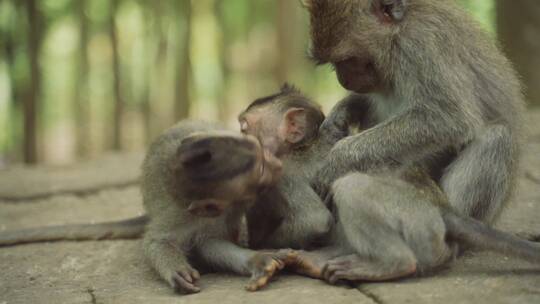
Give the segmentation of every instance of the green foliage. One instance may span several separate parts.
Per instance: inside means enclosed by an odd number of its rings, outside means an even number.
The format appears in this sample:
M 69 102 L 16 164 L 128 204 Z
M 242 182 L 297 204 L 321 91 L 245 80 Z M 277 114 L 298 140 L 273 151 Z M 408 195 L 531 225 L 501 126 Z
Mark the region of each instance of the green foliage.
M 469 11 L 470 11 L 473 16 L 489 31 L 493 33 L 495 32 L 495 0 L 458 0 L 459 3 Z
M 291 0 L 288 18 L 278 18 L 278 0 L 120 0 L 115 16 L 120 58 L 120 82 L 122 97 L 125 104 L 123 119 L 124 136 L 122 140 L 129 149 L 142 149 L 150 138 L 174 122 L 173 108 L 178 92 L 180 70 L 187 70 L 190 93 L 183 106 L 190 102 L 190 117 L 224 121 L 232 127 L 236 126 L 235 116 L 241 108 L 255 98 L 275 91 L 280 85 L 277 69 L 286 68 L 287 79 L 296 84 L 328 108 L 346 93 L 339 85 L 329 67 L 316 67 L 305 58 L 308 41 L 308 18 L 296 1 Z M 43 161 L 63 162 L 73 160 L 76 140 L 86 140 L 90 146 L 90 155 L 106 151 L 115 117 L 112 110 L 115 99 L 113 92 L 112 52 L 110 32 L 111 0 L 35 0 L 43 18 L 42 33 L 42 45 L 39 56 L 41 66 L 42 88 L 40 93 L 39 134 Z M 0 160 L 6 156 L 15 161 L 20 160 L 22 137 L 22 101 L 28 94 L 30 79 L 28 44 L 28 19 L 25 8 L 26 2 L 17 0 L 0 0 L 0 138 Z M 487 28 L 493 32 L 494 12 L 494 0 L 458 0 Z M 81 22 L 78 7 L 86 3 L 84 11 L 88 24 L 87 58 L 89 67 L 88 75 L 80 76 L 80 62 Z M 77 96 L 84 98 L 89 119 L 88 125 L 82 125 L 77 119 Z M 188 49 L 191 66 L 187 66 L 182 60 L 184 47 Z M 87 128 L 90 139 L 75 138 L 82 128 Z M 187 19 L 188 13 L 191 21 L 191 40 L 186 40 Z M 280 35 L 278 21 L 284 22 L 285 32 Z M 293 63 L 287 67 L 279 66 L 284 61 Z

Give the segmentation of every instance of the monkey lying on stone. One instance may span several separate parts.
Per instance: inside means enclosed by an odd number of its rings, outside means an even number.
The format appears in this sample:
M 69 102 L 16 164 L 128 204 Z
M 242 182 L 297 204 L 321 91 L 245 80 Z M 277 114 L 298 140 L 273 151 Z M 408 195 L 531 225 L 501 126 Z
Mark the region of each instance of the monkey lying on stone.
M 141 189 L 147 216 L 116 222 L 92 225 L 72 225 L 41 229 L 33 229 L 16 232 L 4 232 L 0 234 L 0 244 L 7 245 L 36 241 L 116 238 L 141 236 L 147 222 L 143 243 L 144 252 L 151 264 L 165 281 L 180 293 L 193 293 L 201 290 L 198 286 L 199 274 L 192 266 L 192 259 L 208 268 L 252 276 L 246 289 L 256 290 L 266 285 L 273 274 L 295 258 L 291 250 L 271 250 L 259 252 L 237 246 L 241 218 L 258 193 L 275 184 L 281 173 L 281 162 L 270 153 L 263 150 L 256 138 L 235 132 L 222 131 L 219 127 L 201 121 L 183 121 L 163 134 L 151 145 L 142 167 Z
M 332 187 L 333 199 L 332 206 L 335 210 L 336 225 L 326 242 L 326 247 L 313 251 L 299 252 L 298 272 L 317 278 L 323 278 L 332 283 L 342 279 L 354 281 L 380 281 L 394 279 L 431 270 L 449 261 L 453 256 L 455 245 L 464 245 L 477 250 L 490 250 L 540 263 L 540 244 L 533 243 L 492 228 L 477 220 L 461 215 L 451 207 L 445 194 L 420 165 L 413 164 L 401 167 L 374 171 L 369 174 L 352 173 L 334 182 Z M 294 142 L 301 142 L 308 130 L 317 130 L 319 121 L 308 119 L 310 111 L 320 111 L 319 107 L 309 101 L 296 90 L 288 89 L 261 102 L 250 105 L 240 118 L 243 132 L 271 142 L 274 150 L 283 151 L 284 170 L 287 170 L 287 153 L 298 161 L 294 170 L 309 171 L 314 164 L 309 161 L 315 154 L 324 155 L 330 151 L 332 142 L 345 135 L 349 127 L 346 120 L 332 121 L 337 118 L 336 113 L 330 113 L 318 135 L 310 134 L 312 140 L 297 148 Z M 296 193 L 294 197 L 284 194 L 291 206 L 310 204 L 301 193 Z M 247 219 L 255 222 L 267 214 L 257 214 L 258 218 Z M 252 210 L 264 210 L 256 207 Z M 300 188 L 295 191 L 305 190 Z
M 188 263 L 188 255 L 215 270 L 222 270 L 252 276 L 247 290 L 256 290 L 264 286 L 277 270 L 281 269 L 294 258 L 293 251 L 287 250 L 258 252 L 236 245 L 242 217 L 259 192 L 276 182 L 281 170 L 281 163 L 270 153 L 265 152 L 255 138 L 238 133 L 222 131 L 214 126 L 197 122 L 185 122 L 166 132 L 152 144 L 142 167 L 143 176 L 141 188 L 144 202 L 150 221 L 146 228 L 143 243 L 144 252 L 151 263 L 164 280 L 180 292 L 191 293 L 200 291 L 197 282 L 200 274 Z M 195 216 L 200 214 L 212 217 Z

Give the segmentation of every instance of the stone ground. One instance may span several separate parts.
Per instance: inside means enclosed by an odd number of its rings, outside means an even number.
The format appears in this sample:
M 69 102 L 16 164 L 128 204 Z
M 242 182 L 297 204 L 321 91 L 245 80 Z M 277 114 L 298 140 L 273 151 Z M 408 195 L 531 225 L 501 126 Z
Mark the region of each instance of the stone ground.
M 130 241 L 66 242 L 28 245 L 0 248 L 0 304 L 25 303 L 250 303 L 487 303 L 540 303 L 540 266 L 503 256 L 489 253 L 468 253 L 450 266 L 431 276 L 395 282 L 374 284 L 362 284 L 355 287 L 330 286 L 320 281 L 289 275 L 281 276 L 265 290 L 255 293 L 245 292 L 243 286 L 248 279 L 242 277 L 212 274 L 203 276 L 201 294 L 186 296 L 175 295 L 147 266 L 140 251 L 140 241 Z M 55 224 L 95 222 L 125 218 L 143 213 L 137 183 L 142 153 L 111 155 L 95 161 L 64 167 L 13 168 L 0 172 L 0 230 L 16 229 Z M 534 111 L 529 116 L 531 130 L 526 144 L 524 164 L 515 199 L 498 224 L 500 229 L 531 236 L 540 236 L 540 130 L 540 111 Z

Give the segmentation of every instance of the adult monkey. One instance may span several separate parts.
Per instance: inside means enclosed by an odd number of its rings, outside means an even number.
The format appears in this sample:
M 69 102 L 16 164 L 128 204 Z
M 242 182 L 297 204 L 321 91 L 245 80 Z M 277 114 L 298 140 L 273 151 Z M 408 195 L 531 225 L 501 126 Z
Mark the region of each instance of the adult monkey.
M 459 213 L 490 223 L 495 220 L 508 200 L 514 186 L 520 150 L 523 98 L 519 81 L 511 65 L 487 34 L 463 11 L 453 1 L 410 0 L 307 0 L 303 2 L 311 14 L 312 56 L 317 63 L 334 65 L 340 84 L 354 93 L 336 105 L 335 115 L 346 115 L 351 106 L 362 110 L 357 117 L 365 131 L 345 139 L 338 143 L 329 154 L 314 186 L 321 195 L 326 195 L 331 181 L 354 170 L 365 172 L 399 164 L 420 163 L 428 166 L 432 176 L 440 185 L 448 196 L 451 205 Z

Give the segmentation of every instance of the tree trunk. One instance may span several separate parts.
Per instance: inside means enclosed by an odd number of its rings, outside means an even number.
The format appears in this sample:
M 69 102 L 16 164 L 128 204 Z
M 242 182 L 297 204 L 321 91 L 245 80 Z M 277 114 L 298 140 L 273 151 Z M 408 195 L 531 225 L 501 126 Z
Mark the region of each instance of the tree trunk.
M 504 50 L 509 57 L 514 63 L 516 68 L 523 79 L 524 87 L 527 98 L 531 104 L 540 106 L 540 9 L 540 1 L 536 0 L 497 0 L 497 23 L 498 33 Z
M 10 16 L 8 23 L 9 27 L 3 36 L 0 44 L 3 48 L 3 55 L 7 64 L 10 81 L 10 102 L 11 104 L 8 118 L 11 132 L 10 137 L 10 147 L 7 149 L 14 152 L 9 153 L 9 158 L 15 161 L 24 161 L 24 154 L 18 151 L 24 151 L 23 146 L 23 138 L 21 138 L 21 128 L 23 119 L 21 102 L 24 102 L 21 98 L 24 89 L 20 81 L 15 81 L 19 76 L 15 65 L 17 48 L 17 44 L 23 44 L 22 40 L 26 38 L 26 28 L 20 25 L 24 15 L 21 11 L 21 3 L 11 3 L 15 10 L 13 16 Z
M 219 110 L 218 115 L 220 121 L 228 121 L 230 114 L 230 101 L 228 97 L 229 79 L 231 75 L 231 69 L 228 60 L 228 51 L 233 38 L 226 20 L 224 10 L 224 5 L 227 5 L 226 1 L 222 0 L 217 0 L 215 4 L 215 13 L 217 20 L 218 28 L 220 32 L 220 35 L 218 43 L 218 51 L 222 80 L 218 95 L 218 108 Z
M 179 41 L 177 41 L 178 49 L 176 61 L 175 78 L 174 119 L 177 120 L 188 118 L 191 104 L 190 95 L 191 62 L 190 58 L 191 38 L 191 0 L 177 0 L 178 8 L 180 17 L 178 18 L 177 27 L 178 34 L 177 37 Z
M 87 0 L 80 0 L 75 1 L 79 20 L 79 52 L 77 58 L 77 63 L 75 87 L 75 102 L 74 100 L 75 109 L 74 114 L 75 118 L 76 138 L 76 151 L 78 156 L 87 156 L 89 152 L 90 134 L 89 130 L 90 110 L 88 96 L 88 78 L 89 72 L 88 49 L 88 20 L 85 13 L 87 4 Z
M 151 66 L 153 61 L 152 59 L 153 52 L 152 43 L 154 42 L 153 38 L 153 30 L 152 26 L 153 18 L 151 4 L 145 0 L 141 0 L 140 4 L 143 10 L 144 22 L 143 20 L 144 32 L 144 58 L 142 58 L 144 73 L 144 83 L 141 91 L 139 103 L 143 121 L 145 134 L 144 135 L 145 144 L 148 145 L 152 139 L 151 124 L 152 108 L 150 102 L 150 84 L 152 80 L 151 73 L 152 69 Z
M 278 55 L 278 59 L 276 63 L 275 78 L 279 85 L 280 85 L 289 80 L 294 62 L 294 45 L 295 31 L 294 27 L 295 23 L 294 21 L 296 17 L 295 10 L 298 4 L 294 1 L 286 0 L 278 0 L 277 7 L 277 35 Z
M 115 150 L 121 150 L 122 146 L 122 128 L 124 105 L 121 87 L 121 78 L 119 50 L 116 23 L 116 15 L 118 4 L 118 0 L 110 0 L 109 36 L 112 49 L 113 88 L 114 98 L 113 131 L 112 148 Z
M 28 30 L 28 52 L 30 67 L 30 85 L 24 100 L 24 159 L 25 163 L 33 164 L 38 161 L 37 145 L 38 105 L 41 89 L 41 70 L 39 60 L 39 55 L 41 47 L 42 31 L 42 17 L 37 5 L 36 0 L 27 0 L 25 1 L 29 25 Z

